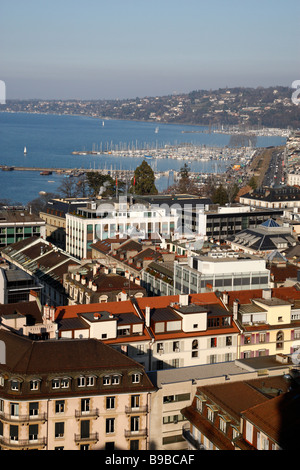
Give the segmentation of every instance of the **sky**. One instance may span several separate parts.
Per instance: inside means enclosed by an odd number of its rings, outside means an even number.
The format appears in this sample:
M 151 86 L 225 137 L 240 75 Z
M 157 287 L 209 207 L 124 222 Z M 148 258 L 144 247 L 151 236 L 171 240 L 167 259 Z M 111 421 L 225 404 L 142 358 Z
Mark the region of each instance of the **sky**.
M 291 86 L 292 82 L 300 79 L 299 55 L 300 35 L 299 21 L 300 15 L 300 0 L 206 0 L 80 0 L 0 0 L 0 80 L 5 82 L 7 99 L 123 99 L 150 96 L 162 96 L 174 93 L 187 93 L 194 90 L 241 86 L 246 87 Z

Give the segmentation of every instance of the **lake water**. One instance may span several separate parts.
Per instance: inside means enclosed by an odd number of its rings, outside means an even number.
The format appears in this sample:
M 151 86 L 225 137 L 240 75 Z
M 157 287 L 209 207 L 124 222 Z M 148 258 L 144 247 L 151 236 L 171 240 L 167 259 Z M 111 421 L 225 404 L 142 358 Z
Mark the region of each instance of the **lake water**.
M 230 135 L 197 133 L 205 127 L 167 124 L 159 124 L 159 129 L 156 134 L 157 123 L 114 120 L 103 120 L 90 117 L 62 115 L 53 115 L 18 113 L 0 113 L 0 165 L 36 168 L 62 168 L 129 169 L 133 170 L 142 162 L 143 158 L 121 157 L 106 155 L 95 156 L 91 155 L 72 155 L 72 151 L 95 150 L 103 150 L 119 148 L 141 148 L 145 149 L 187 143 L 197 145 L 205 145 L 211 147 L 220 147 L 228 146 L 230 139 Z M 55 173 L 49 176 L 42 176 L 36 171 L 0 171 L 0 199 L 7 199 L 25 204 L 38 196 L 40 191 L 55 192 L 64 177 Z M 216 161 L 192 161 L 189 165 L 192 171 L 197 171 L 205 173 L 216 171 Z M 155 169 L 162 171 L 173 169 L 178 171 L 182 166 L 182 161 L 166 159 L 155 160 Z M 278 137 L 258 137 L 256 146 L 283 145 L 286 139 Z M 167 181 L 162 178 L 156 182 L 159 190 L 163 189 Z M 217 171 L 221 172 L 225 170 L 227 164 L 218 161 Z M 25 145 L 28 153 L 24 155 Z

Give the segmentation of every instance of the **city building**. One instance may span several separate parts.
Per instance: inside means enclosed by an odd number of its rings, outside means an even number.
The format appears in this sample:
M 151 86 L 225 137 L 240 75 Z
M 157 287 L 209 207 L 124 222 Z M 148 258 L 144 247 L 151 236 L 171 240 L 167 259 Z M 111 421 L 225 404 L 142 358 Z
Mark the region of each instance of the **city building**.
M 139 364 L 100 341 L 94 339 L 34 341 L 28 338 L 0 329 L 0 343 L 5 346 L 5 364 L 2 353 L 0 367 L 0 448 L 6 450 L 147 450 L 149 446 L 149 426 L 150 396 L 156 390 L 144 370 Z
M 146 294 L 146 290 L 140 286 L 140 281 L 136 278 L 134 283 L 131 279 L 116 273 L 116 269 L 112 270 L 95 262 L 93 263 L 84 263 L 81 267 L 76 267 L 69 266 L 68 271 L 64 276 L 64 280 L 63 285 L 68 296 L 70 305 L 77 304 L 83 304 L 119 301 L 124 300 L 132 296 L 136 298 L 142 297 Z
M 287 423 L 295 430 L 299 424 L 299 418 L 296 414 L 284 416 L 285 400 L 291 402 L 289 382 L 281 375 L 272 377 L 264 376 L 257 379 L 203 386 L 198 387 L 191 406 L 182 409 L 182 415 L 189 421 L 189 426 L 183 434 L 187 441 L 189 450 L 279 450 L 284 449 L 282 439 L 285 430 L 289 431 Z M 293 443 L 297 440 L 294 436 Z
M 138 239 L 151 239 L 151 235 L 157 238 L 157 232 L 161 235 L 168 235 L 176 229 L 179 216 L 174 208 L 170 210 L 168 206 L 163 208 L 157 207 L 153 208 L 150 204 L 144 203 L 138 203 L 134 204 L 129 202 L 126 197 L 120 197 L 118 200 L 114 199 L 89 202 L 85 208 L 78 208 L 75 214 L 68 213 L 66 216 L 66 250 L 70 255 L 80 259 L 92 257 L 92 245 L 98 240 L 104 240 L 118 236 L 127 236 Z
M 292 354 L 299 348 L 300 332 L 300 292 L 296 286 L 290 287 L 271 289 L 242 291 L 227 293 L 223 293 L 223 301 L 233 315 L 234 321 L 240 332 L 238 339 L 238 345 L 237 358 L 248 358 L 260 356 L 266 356 L 278 354 Z
M 259 288 L 265 288 L 269 287 L 270 277 L 270 272 L 266 266 L 266 260 L 253 256 L 246 255 L 236 250 L 229 251 L 213 250 L 207 255 L 198 255 L 194 253 L 185 260 L 177 261 L 174 262 L 174 294 L 185 293 L 199 293 L 229 290 L 235 290 Z
M 45 237 L 45 221 L 23 208 L 12 208 L 8 207 L 8 208 L 0 210 L 0 248 L 6 247 L 6 246 L 34 236 L 38 236 Z
M 33 277 L 36 283 L 44 287 L 40 292 L 40 300 L 43 305 L 46 304 L 54 306 L 68 304 L 68 296 L 63 286 L 63 275 L 68 272 L 69 265 L 80 265 L 78 260 L 70 256 L 49 242 L 41 238 L 35 237 L 30 238 L 10 245 L 2 249 L 2 257 L 12 265 L 17 267 Z
M 227 238 L 227 242 L 233 250 L 238 250 L 254 255 L 265 255 L 273 252 L 274 251 L 284 252 L 298 244 L 297 240 L 293 233 L 292 227 L 284 225 L 279 225 L 274 219 L 269 219 L 257 227 L 252 229 L 248 228 L 243 230 L 238 233 Z
M 240 197 L 240 203 L 249 206 L 257 208 L 274 209 L 285 209 L 290 208 L 300 207 L 300 189 L 296 187 L 290 186 L 280 186 L 282 187 L 266 188 L 259 188 L 252 192 L 244 195 Z
M 290 373 L 290 369 L 293 364 L 290 358 L 285 363 L 275 356 L 268 357 L 239 360 L 229 362 L 180 368 L 149 372 L 148 375 L 151 381 L 156 388 L 156 392 L 151 395 L 150 434 L 150 450 L 160 449 L 166 451 L 171 450 L 176 451 L 185 449 L 194 450 L 204 449 L 200 440 L 194 438 L 195 432 L 191 432 L 190 424 L 186 416 L 181 411 L 191 406 L 197 391 L 198 387 L 240 382 L 260 378 L 263 370 L 264 377 L 282 376 Z
M 37 282 L 35 278 L 24 271 L 20 269 L 13 265 L 8 265 L 7 267 L 3 268 L 0 267 L 0 304 L 5 304 L 28 301 L 30 297 L 32 291 L 40 293 L 43 288 L 41 284 Z
M 47 202 L 45 210 L 39 213 L 40 218 L 45 221 L 45 235 L 47 240 L 53 243 L 63 249 L 67 248 L 66 247 L 66 214 L 69 212 L 74 213 L 78 207 L 86 206 L 88 198 L 54 198 Z

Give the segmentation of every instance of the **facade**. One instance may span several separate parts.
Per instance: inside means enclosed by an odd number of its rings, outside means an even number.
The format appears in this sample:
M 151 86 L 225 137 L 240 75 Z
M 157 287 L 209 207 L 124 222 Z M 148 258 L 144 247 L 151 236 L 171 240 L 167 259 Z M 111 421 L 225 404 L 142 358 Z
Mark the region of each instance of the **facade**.
M 191 406 L 182 409 L 183 416 L 190 422 L 183 434 L 187 440 L 189 450 L 259 450 L 282 450 L 282 443 L 278 438 L 282 432 L 280 420 L 284 420 L 284 416 L 281 416 L 278 401 L 284 401 L 288 395 L 289 384 L 282 375 L 274 377 L 262 377 L 257 379 L 198 387 Z M 257 427 L 253 433 L 253 416 L 256 418 Z M 290 424 L 295 423 L 299 424 L 299 418 L 294 416 L 294 420 L 290 420 Z M 274 439 L 274 426 L 278 437 Z
M 58 199 L 51 199 L 47 204 L 45 211 L 40 212 L 40 218 L 45 221 L 45 233 L 46 239 L 50 241 L 58 246 L 64 250 L 66 246 L 66 214 L 69 212 L 73 212 L 78 208 L 76 207 L 86 206 L 88 199 L 84 198 L 79 199 L 77 198 L 63 198 Z
M 35 236 L 45 237 L 45 221 L 39 217 L 22 208 L 10 208 L 0 210 L 0 248 L 6 247 L 6 246 L 29 238 Z
M 185 293 L 200 293 L 214 291 L 235 290 L 259 288 L 265 288 L 269 287 L 270 277 L 270 273 L 266 266 L 266 261 L 253 256 L 246 256 L 236 251 L 230 253 L 213 251 L 207 256 L 198 256 L 195 254 L 188 257 L 187 262 L 174 261 L 174 294 Z
M 156 233 L 167 236 L 175 230 L 177 226 L 177 222 L 179 217 L 175 209 L 170 211 L 168 207 L 157 207 L 153 208 L 150 204 L 130 204 L 125 197 L 118 200 L 98 201 L 93 201 L 88 203 L 86 208 L 78 208 L 75 214 L 68 213 L 66 216 L 66 251 L 77 258 L 92 258 L 92 244 L 98 240 L 103 240 L 115 237 L 119 235 L 128 236 L 132 238 L 151 239 L 151 235 L 156 238 Z
M 224 304 L 228 306 L 233 315 L 234 320 L 240 331 L 237 358 L 248 358 L 260 356 L 267 356 L 277 354 L 292 354 L 299 348 L 300 342 L 300 305 L 299 300 L 300 296 L 297 287 L 271 289 L 233 292 L 224 294 Z
M 149 412 L 150 396 L 155 389 L 141 366 L 127 357 L 99 341 L 91 339 L 87 340 L 33 341 L 13 333 L 0 330 L 0 338 L 6 348 L 6 364 L 0 364 L 0 447 L 4 450 L 132 450 L 145 450 L 149 448 Z
M 252 208 L 250 204 L 245 200 L 241 204 L 230 206 L 212 206 L 185 211 L 185 225 L 187 230 L 194 234 L 198 234 L 203 236 L 205 240 L 224 240 L 229 236 L 233 235 L 245 229 L 251 228 L 255 228 L 270 218 L 275 218 L 283 216 L 284 210 L 280 208 L 259 208 Z
M 299 188 L 290 186 L 283 186 L 278 188 L 260 188 L 250 193 L 244 195 L 240 197 L 240 203 L 249 206 L 257 208 L 274 209 L 279 210 L 290 208 L 300 207 L 300 193 Z M 269 217 L 274 217 L 270 215 Z

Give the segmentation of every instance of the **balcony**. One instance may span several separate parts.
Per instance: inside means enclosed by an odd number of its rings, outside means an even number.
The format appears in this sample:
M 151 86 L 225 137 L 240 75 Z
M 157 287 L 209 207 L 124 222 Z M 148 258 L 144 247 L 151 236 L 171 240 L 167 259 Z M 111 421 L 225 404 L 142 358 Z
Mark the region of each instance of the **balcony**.
M 94 443 L 98 442 L 99 438 L 99 437 L 98 433 L 91 433 L 87 436 L 84 436 L 80 434 L 76 434 L 74 435 L 74 439 L 76 444 L 93 443 L 94 441 Z
M 32 415 L 13 415 L 6 413 L 0 412 L 0 418 L 3 422 L 10 423 L 23 423 L 21 424 L 28 423 L 34 423 L 38 422 L 43 423 L 45 422 L 47 418 L 47 414 L 45 413 L 36 414 Z
M 140 430 L 125 430 L 124 432 L 125 438 L 142 437 L 146 437 L 148 435 L 147 430 L 148 429 L 142 429 Z
M 3 449 L 12 450 L 21 450 L 43 448 L 45 447 L 47 443 L 47 439 L 45 438 L 39 438 L 31 440 L 29 439 L 17 439 L 3 438 L 4 437 L 0 438 L 0 444 Z
M 97 419 L 99 416 L 99 410 L 97 409 L 90 409 L 92 410 L 85 411 L 79 410 L 75 410 L 75 418 L 78 420 L 82 418 L 90 418 Z
M 182 430 L 182 434 L 184 438 L 188 443 L 194 450 L 205 450 L 205 447 L 195 439 L 191 433 L 189 428 L 185 427 L 183 427 Z
M 128 414 L 140 414 L 147 413 L 148 411 L 148 407 L 146 404 L 145 406 L 133 407 L 129 407 L 125 406 L 125 413 Z

